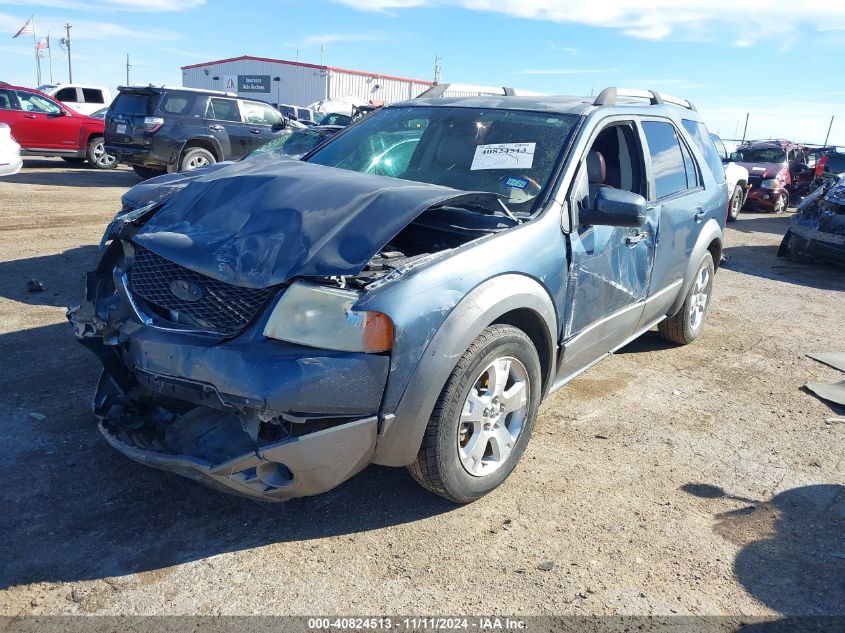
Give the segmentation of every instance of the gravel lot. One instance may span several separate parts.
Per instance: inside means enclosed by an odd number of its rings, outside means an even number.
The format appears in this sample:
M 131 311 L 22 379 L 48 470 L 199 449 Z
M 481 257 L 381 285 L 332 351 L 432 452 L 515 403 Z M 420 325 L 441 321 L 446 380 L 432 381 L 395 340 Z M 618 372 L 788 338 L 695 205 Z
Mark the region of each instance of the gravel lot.
M 801 389 L 805 381 L 842 381 L 842 374 L 803 356 L 810 351 L 843 351 L 844 270 L 824 265 L 794 265 L 774 257 L 789 217 L 747 213 L 727 231 L 725 268 L 716 276 L 715 298 L 704 335 L 692 347 L 672 348 L 650 333 L 552 395 L 542 407 L 534 435 L 521 465 L 499 490 L 472 505 L 458 508 L 418 488 L 404 469 L 371 467 L 333 492 L 280 505 L 265 505 L 220 494 L 178 477 L 141 467 L 112 450 L 100 437 L 88 405 L 99 363 L 74 340 L 63 313 L 81 294 L 81 273 L 95 265 L 101 231 L 119 206 L 119 196 L 139 179 L 125 167 L 109 173 L 70 167 L 58 160 L 31 160 L 20 174 L 0 181 L 0 424 L 2 500 L 0 523 L 0 614 L 444 614 L 845 614 L 845 409 L 830 407 Z M 41 280 L 45 292 L 27 292 L 28 279 Z

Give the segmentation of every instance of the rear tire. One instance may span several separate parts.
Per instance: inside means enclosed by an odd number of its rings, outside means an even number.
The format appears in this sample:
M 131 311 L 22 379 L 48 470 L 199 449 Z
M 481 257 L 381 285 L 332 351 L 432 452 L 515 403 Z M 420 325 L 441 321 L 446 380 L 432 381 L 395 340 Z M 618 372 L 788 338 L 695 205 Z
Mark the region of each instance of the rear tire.
M 509 325 L 492 325 L 485 329 L 462 356 L 446 383 L 434 408 L 415 462 L 408 468 L 415 480 L 428 490 L 456 503 L 470 503 L 498 487 L 514 469 L 527 445 L 536 419 L 541 395 L 541 371 L 536 349 L 526 334 L 517 328 Z
M 166 169 L 159 169 L 136 165 L 132 165 L 132 168 L 135 173 L 142 178 L 147 179 L 162 175 L 166 173 Z
M 179 165 L 179 171 L 188 171 L 206 166 L 217 162 L 215 156 L 209 151 L 203 148 L 195 147 L 187 150 L 183 153 Z
M 699 336 L 703 328 L 712 293 L 712 285 L 714 270 L 712 255 L 708 252 L 704 256 L 700 262 L 681 309 L 675 316 L 667 318 L 658 325 L 658 330 L 661 337 L 671 342 L 681 345 L 689 344 Z
M 86 159 L 89 165 L 97 169 L 113 169 L 117 167 L 117 158 L 105 152 L 104 139 L 101 135 L 90 138 L 86 153 Z
M 732 196 L 729 203 L 727 218 L 727 222 L 733 222 L 737 220 L 741 211 L 743 204 L 743 189 L 738 185 L 736 185 Z

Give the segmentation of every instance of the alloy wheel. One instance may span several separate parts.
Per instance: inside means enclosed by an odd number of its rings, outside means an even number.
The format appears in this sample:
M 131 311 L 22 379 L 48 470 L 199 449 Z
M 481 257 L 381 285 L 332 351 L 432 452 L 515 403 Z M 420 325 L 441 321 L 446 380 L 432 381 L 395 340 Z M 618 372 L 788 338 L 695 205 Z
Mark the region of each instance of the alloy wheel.
M 689 320 L 690 328 L 694 331 L 698 330 L 702 325 L 706 312 L 709 296 L 710 271 L 708 267 L 704 266 L 699 271 L 696 276 L 691 297 L 690 305 Z
M 104 142 L 99 142 L 94 147 L 92 152 L 95 164 L 99 167 L 108 167 L 112 165 L 117 161 L 116 157 L 107 153 L 104 146 Z
M 499 469 L 507 460 L 513 450 L 522 431 L 529 411 L 530 385 L 528 373 L 524 365 L 514 357 L 502 357 L 494 360 L 482 371 L 472 386 L 463 406 L 457 437 L 457 448 L 460 461 L 465 470 L 471 475 L 478 477 L 489 475 Z

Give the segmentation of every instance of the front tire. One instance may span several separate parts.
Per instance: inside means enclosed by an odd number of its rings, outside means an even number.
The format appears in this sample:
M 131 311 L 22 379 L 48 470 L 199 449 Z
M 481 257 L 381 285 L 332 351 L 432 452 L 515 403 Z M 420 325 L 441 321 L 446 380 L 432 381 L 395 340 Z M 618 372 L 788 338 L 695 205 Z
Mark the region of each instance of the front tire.
M 113 169 L 117 167 L 117 158 L 105 152 L 104 142 L 104 138 L 100 136 L 90 138 L 86 153 L 86 160 L 91 166 L 97 169 Z
M 732 196 L 729 203 L 727 222 L 733 222 L 737 220 L 741 211 L 743 204 L 743 189 L 738 185 L 736 185 Z
M 659 323 L 658 330 L 661 337 L 671 342 L 681 345 L 689 344 L 699 336 L 703 328 L 712 293 L 712 283 L 715 270 L 712 257 L 708 251 L 701 260 L 682 307 L 678 314 Z
M 541 371 L 537 351 L 528 336 L 518 328 L 508 325 L 492 325 L 485 329 L 462 356 L 445 385 L 435 406 L 415 462 L 408 468 L 415 480 L 428 490 L 456 503 L 468 503 L 478 499 L 499 486 L 515 468 L 529 440 L 536 418 L 541 396 Z
M 209 151 L 203 148 L 196 147 L 186 150 L 182 156 L 179 165 L 179 171 L 188 171 L 204 167 L 217 162 L 215 156 Z

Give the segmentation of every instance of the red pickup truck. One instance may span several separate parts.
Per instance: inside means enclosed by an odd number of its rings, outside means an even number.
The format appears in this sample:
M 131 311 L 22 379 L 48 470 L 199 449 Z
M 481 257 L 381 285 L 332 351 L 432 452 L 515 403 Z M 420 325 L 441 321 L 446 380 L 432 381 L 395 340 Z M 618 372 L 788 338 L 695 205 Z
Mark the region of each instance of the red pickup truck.
M 45 94 L 33 89 L 1 84 L 0 89 L 0 121 L 9 125 L 13 136 L 20 145 L 22 156 L 58 156 L 69 162 L 87 162 L 97 169 L 110 169 L 116 167 L 117 160 L 105 151 L 103 134 L 105 121 L 77 113 Z

